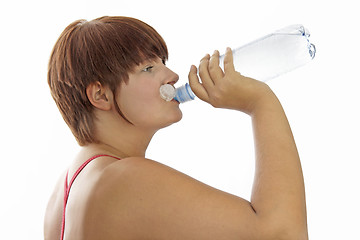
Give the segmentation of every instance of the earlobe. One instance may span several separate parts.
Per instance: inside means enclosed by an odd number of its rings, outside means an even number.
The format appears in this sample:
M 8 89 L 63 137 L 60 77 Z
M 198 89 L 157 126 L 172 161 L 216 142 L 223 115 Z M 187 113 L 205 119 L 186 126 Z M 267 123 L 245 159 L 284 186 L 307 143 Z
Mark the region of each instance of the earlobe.
M 89 100 L 93 106 L 99 109 L 104 110 L 106 111 L 111 109 L 111 104 L 110 99 L 112 99 L 110 95 L 111 95 L 111 92 L 109 88 L 104 86 L 99 82 L 97 81 L 98 82 L 91 83 L 86 89 L 86 93 Z

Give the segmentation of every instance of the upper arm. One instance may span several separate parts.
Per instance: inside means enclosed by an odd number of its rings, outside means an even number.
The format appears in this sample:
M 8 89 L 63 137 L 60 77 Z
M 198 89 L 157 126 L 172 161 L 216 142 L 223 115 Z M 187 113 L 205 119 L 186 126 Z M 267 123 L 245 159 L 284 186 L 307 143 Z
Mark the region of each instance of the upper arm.
M 110 185 L 112 187 L 102 193 L 112 200 L 107 199 L 107 210 L 102 212 L 102 214 L 112 215 L 112 220 L 116 226 L 114 230 L 124 233 L 124 224 L 128 231 L 136 232 L 139 239 L 150 235 L 154 239 L 224 239 L 228 240 L 235 239 L 253 239 L 258 233 L 259 221 L 249 202 L 238 197 L 213 188 L 175 170 L 159 163 L 149 160 L 138 158 L 132 158 L 121 164 L 117 171 L 116 166 L 109 171 L 114 173 Z

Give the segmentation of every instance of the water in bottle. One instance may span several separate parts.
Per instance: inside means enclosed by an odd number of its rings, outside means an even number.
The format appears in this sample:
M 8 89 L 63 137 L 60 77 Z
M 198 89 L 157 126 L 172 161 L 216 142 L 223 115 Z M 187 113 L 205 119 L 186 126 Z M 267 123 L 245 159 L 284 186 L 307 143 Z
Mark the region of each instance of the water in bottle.
M 301 25 L 291 25 L 264 36 L 241 47 L 232 50 L 235 69 L 243 75 L 249 77 L 265 82 L 278 76 L 302 66 L 311 61 L 315 56 L 316 50 L 315 45 L 309 41 L 310 34 L 308 30 Z M 160 87 L 160 95 L 164 100 L 169 101 L 174 99 L 181 103 L 194 99 L 195 95 L 191 90 L 188 84 L 176 89 L 171 85 L 166 84 Z M 220 55 L 220 66 L 223 68 L 224 55 Z

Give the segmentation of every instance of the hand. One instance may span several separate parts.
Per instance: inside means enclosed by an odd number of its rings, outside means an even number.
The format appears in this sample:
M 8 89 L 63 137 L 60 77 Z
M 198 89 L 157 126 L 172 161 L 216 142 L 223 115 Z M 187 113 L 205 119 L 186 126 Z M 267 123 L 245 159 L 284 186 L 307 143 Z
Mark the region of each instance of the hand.
M 234 70 L 233 57 L 231 49 L 227 48 L 224 60 L 224 72 L 219 66 L 219 52 L 215 51 L 211 58 L 208 54 L 200 60 L 199 73 L 201 79 L 201 83 L 199 80 L 196 67 L 192 66 L 189 73 L 189 81 L 191 88 L 197 97 L 217 108 L 224 108 L 240 110 L 250 115 L 268 96 L 274 95 L 269 87 L 265 83 L 243 76 Z

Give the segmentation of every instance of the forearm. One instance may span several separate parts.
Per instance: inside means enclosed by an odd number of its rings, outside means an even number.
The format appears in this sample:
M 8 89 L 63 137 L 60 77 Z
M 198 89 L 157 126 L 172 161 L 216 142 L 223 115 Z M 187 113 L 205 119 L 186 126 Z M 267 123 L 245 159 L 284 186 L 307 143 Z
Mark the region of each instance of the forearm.
M 192 66 L 189 75 L 189 81 L 192 89 L 199 98 L 215 107 L 234 109 L 247 113 L 252 117 L 256 152 L 256 169 L 251 204 L 256 213 L 256 221 L 253 225 L 259 235 L 265 234 L 266 239 L 270 239 L 269 233 L 276 239 L 307 239 L 306 220 L 306 210 L 304 184 L 299 157 L 289 124 L 280 103 L 269 87 L 262 82 L 242 76 L 234 67 L 231 48 L 227 48 L 224 60 L 224 72 L 219 66 L 219 52 L 215 51 L 211 57 L 207 54 L 200 62 L 199 68 L 200 82 L 197 73 L 196 67 Z
M 252 117 L 255 145 L 256 162 L 255 175 L 251 203 L 258 216 L 289 227 L 299 227 L 298 231 L 306 231 L 306 209 L 304 183 L 300 160 L 295 143 L 288 121 L 281 105 L 276 96 L 272 94 L 266 101 L 256 108 L 251 115 Z

